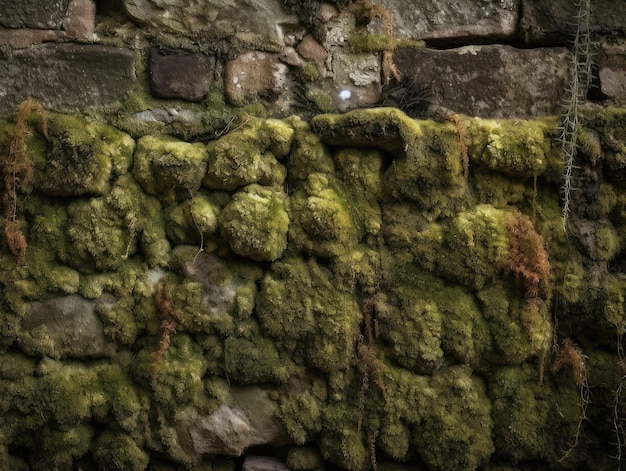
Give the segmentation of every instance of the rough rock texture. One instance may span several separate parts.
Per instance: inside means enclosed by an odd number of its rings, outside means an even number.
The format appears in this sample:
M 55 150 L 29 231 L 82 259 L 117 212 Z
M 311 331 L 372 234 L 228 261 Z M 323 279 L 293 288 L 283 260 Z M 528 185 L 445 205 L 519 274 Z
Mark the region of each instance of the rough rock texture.
M 401 49 L 396 51 L 394 60 L 401 74 L 409 79 L 411 85 L 418 93 L 422 90 L 423 99 L 451 110 L 473 116 L 498 117 L 524 117 L 559 114 L 561 107 L 561 98 L 569 76 L 567 65 L 569 53 L 566 49 L 552 48 L 521 50 L 506 46 L 468 46 L 460 48 L 442 51 L 419 49 Z
M 474 38 L 505 39 L 514 37 L 517 25 L 520 0 L 492 0 L 482 1 L 478 3 L 469 1 L 437 0 L 422 1 L 409 5 L 404 0 L 383 0 L 379 3 L 393 15 L 394 29 L 394 34 L 403 37 L 428 40 L 438 39 L 457 40 L 461 39 L 468 40 Z
M 164 98 L 178 98 L 190 101 L 200 101 L 205 97 L 213 81 L 213 76 L 215 65 L 215 57 L 197 53 L 168 53 L 157 48 L 151 48 L 149 60 L 151 90 L 156 96 Z
M 608 44 L 602 45 L 595 61 L 598 66 L 599 90 L 603 97 L 607 97 L 617 103 L 626 103 L 626 45 L 622 42 L 618 42 L 613 44 Z M 598 90 L 592 90 L 592 92 L 597 92 Z
M 43 3 L 36 0 L 27 0 L 18 2 L 3 2 L 0 6 L 0 26 L 11 28 L 61 29 L 68 16 L 68 9 L 73 0 L 57 0 Z
M 196 38 L 231 39 L 248 45 L 261 46 L 265 50 L 276 50 L 284 44 L 283 37 L 287 31 L 298 27 L 298 17 L 287 9 L 280 0 L 272 0 L 261 2 L 246 0 L 224 1 L 213 1 L 208 4 L 200 0 L 194 0 L 178 4 L 168 10 L 168 15 L 162 14 L 164 8 L 168 8 L 169 2 L 162 0 L 123 0 L 124 6 L 131 18 L 150 28 Z
M 565 0 L 557 0 L 550 2 L 544 2 L 540 0 L 522 0 L 522 19 L 520 25 L 520 34 L 524 40 L 530 43 L 553 43 L 557 41 L 565 45 L 567 41 L 571 39 L 575 33 L 575 17 L 578 11 L 573 2 Z M 608 34 L 612 31 L 622 31 L 626 14 L 622 6 L 610 0 L 593 0 L 591 4 L 591 14 L 590 27 L 594 33 Z
M 230 61 L 226 64 L 225 77 L 225 92 L 229 101 L 236 106 L 241 106 L 256 101 L 260 98 L 264 98 L 275 101 L 284 89 L 287 79 L 287 66 L 279 61 L 277 54 L 258 52 L 250 52 Z
M 85 111 L 94 106 L 108 104 L 123 100 L 127 95 L 135 83 L 135 56 L 132 51 L 125 49 L 94 45 L 60 44 L 48 44 L 11 52 L 8 56 L 0 57 L 0 93 L 3 97 L 0 107 L 0 113 L 9 115 L 18 104 L 29 97 L 39 99 L 45 106 L 58 111 L 78 110 Z
M 190 416 L 182 421 L 188 420 L 187 425 L 193 448 L 193 452 L 198 454 L 221 455 L 237 457 L 250 447 L 266 444 L 273 446 L 281 446 L 291 441 L 281 422 L 276 418 L 277 412 L 277 404 L 268 397 L 268 392 L 260 387 L 235 388 L 231 389 L 229 395 L 219 409 L 210 415 L 197 417 Z
M 26 337 L 20 342 L 23 348 L 33 354 L 42 354 L 57 358 L 74 358 L 110 356 L 115 350 L 115 343 L 106 338 L 101 320 L 95 310 L 102 304 L 113 304 L 116 300 L 111 296 L 105 296 L 97 301 L 87 300 L 78 295 L 69 296 L 31 303 L 27 305 L 25 315 L 20 324 Z M 32 347 L 39 344 L 39 348 Z

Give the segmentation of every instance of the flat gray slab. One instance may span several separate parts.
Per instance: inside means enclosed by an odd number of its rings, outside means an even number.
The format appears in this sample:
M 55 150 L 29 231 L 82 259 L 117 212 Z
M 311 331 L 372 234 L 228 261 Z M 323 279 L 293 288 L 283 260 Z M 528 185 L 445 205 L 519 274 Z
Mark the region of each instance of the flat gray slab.
M 104 105 L 124 100 L 136 81 L 135 66 L 135 53 L 131 50 L 114 47 L 95 45 L 61 44 L 45 44 L 26 49 L 13 51 L 4 56 L 0 55 L 0 116 L 7 116 L 13 113 L 18 104 L 30 97 L 39 100 L 47 109 L 66 112 L 84 112 L 92 106 Z
M 393 58 L 403 77 L 407 78 L 415 90 L 426 89 L 426 98 L 433 104 L 446 107 L 453 111 L 479 117 L 498 118 L 540 116 L 560 114 L 562 98 L 567 82 L 570 53 L 564 48 L 518 49 L 508 46 L 495 45 L 491 46 L 470 46 L 447 50 L 417 49 L 398 49 Z

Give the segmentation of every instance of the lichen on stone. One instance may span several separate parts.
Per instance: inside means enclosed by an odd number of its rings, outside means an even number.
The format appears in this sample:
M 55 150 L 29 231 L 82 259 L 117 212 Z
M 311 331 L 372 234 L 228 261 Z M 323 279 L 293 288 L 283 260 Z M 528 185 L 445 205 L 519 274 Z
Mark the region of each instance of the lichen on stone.
M 137 141 L 133 169 L 133 176 L 147 194 L 156 195 L 161 201 L 170 203 L 182 199 L 187 199 L 196 194 L 206 173 L 208 156 L 205 146 L 200 143 L 191 144 L 168 136 L 144 136 Z
M 285 207 L 286 203 L 286 195 L 282 192 L 269 187 L 253 184 L 234 194 L 232 199 L 221 212 L 219 219 L 220 230 L 223 238 L 227 241 L 234 252 L 257 261 L 273 261 L 279 258 L 287 247 L 287 233 L 289 225 L 289 217 Z
M 286 168 L 278 161 L 284 158 L 291 146 L 294 130 L 283 121 L 250 118 L 247 122 L 218 140 L 210 142 L 207 146 L 208 158 L 208 169 L 202 183 L 207 189 L 232 191 L 240 187 L 256 183 L 264 185 L 280 185 L 284 182 L 286 175 Z

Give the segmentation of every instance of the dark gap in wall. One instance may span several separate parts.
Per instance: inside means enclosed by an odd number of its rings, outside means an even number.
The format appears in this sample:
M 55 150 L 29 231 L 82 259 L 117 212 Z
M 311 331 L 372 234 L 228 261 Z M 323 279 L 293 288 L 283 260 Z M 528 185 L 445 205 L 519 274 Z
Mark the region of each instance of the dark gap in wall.
M 113 13 L 118 13 L 122 11 L 122 0 L 95 0 L 96 5 L 96 9 L 97 15 L 101 16 L 105 16 L 109 15 Z

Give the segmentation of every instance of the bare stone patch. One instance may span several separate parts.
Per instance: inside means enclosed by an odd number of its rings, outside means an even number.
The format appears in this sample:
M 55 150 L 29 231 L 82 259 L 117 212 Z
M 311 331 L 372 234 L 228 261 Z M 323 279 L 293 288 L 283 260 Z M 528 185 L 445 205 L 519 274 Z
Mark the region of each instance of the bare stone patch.
M 191 101 L 201 101 L 206 95 L 213 81 L 213 76 L 215 65 L 215 58 L 201 53 L 191 53 L 169 52 L 153 46 L 150 52 L 149 62 L 150 70 L 150 83 L 152 91 L 155 96 L 163 98 L 180 99 Z
M 467 115 L 494 118 L 552 115 L 560 113 L 561 98 L 569 76 L 570 53 L 564 48 L 547 48 L 523 50 L 507 46 L 495 45 L 491 46 L 470 46 L 447 50 L 415 49 L 398 49 L 395 55 L 395 62 L 402 76 L 410 79 L 411 87 L 426 89 L 430 102 Z
M 75 112 L 84 112 L 94 106 L 109 104 L 122 101 L 130 91 L 135 83 L 135 54 L 131 50 L 114 47 L 95 45 L 61 44 L 44 44 L 26 49 L 13 51 L 0 59 L 0 115 L 8 115 L 12 113 L 16 105 L 30 97 L 38 99 L 47 109 L 58 111 Z

